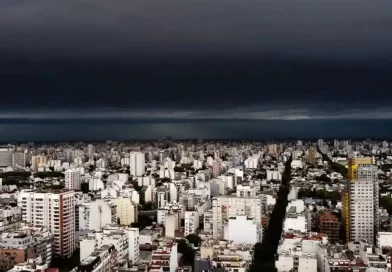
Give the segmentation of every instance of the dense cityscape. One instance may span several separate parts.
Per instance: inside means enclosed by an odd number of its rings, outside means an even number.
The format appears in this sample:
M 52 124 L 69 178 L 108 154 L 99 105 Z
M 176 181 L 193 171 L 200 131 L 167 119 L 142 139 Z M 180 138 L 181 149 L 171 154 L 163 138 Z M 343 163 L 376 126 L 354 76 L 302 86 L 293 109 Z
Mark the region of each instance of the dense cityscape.
M 392 240 L 391 216 L 392 212 L 392 143 L 387 141 L 363 140 L 228 141 L 174 140 L 168 136 L 166 140 L 151 142 L 42 143 L 8 144 L 0 147 L 0 202 L 0 271 L 17 272 L 52 272 L 56 271 L 91 272 L 111 271 L 126 272 L 197 272 L 214 271 L 229 272 L 264 271 L 293 272 L 331 271 L 391 272 Z

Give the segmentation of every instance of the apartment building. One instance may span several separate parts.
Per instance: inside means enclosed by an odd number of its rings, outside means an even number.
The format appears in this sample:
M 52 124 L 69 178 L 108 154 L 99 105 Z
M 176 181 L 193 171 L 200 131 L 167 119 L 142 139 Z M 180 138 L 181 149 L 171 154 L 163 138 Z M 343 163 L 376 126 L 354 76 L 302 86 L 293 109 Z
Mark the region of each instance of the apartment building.
M 131 152 L 130 155 L 130 174 L 135 177 L 139 177 L 143 175 L 145 172 L 145 154 L 141 152 Z
M 104 245 L 97 249 L 89 256 L 84 260 L 81 263 L 78 267 L 74 268 L 71 272 L 108 272 L 115 271 L 114 269 L 117 265 L 117 251 L 114 245 Z
M 21 209 L 22 216 L 22 220 L 31 225 L 37 227 L 47 227 L 54 236 L 54 256 L 71 257 L 76 247 L 75 242 L 75 195 L 74 191 L 64 190 L 47 190 L 45 191 L 21 191 L 18 197 L 18 205 Z
M 247 216 L 253 219 L 258 226 L 261 226 L 262 204 L 261 198 L 257 197 L 245 197 L 222 196 L 220 197 L 214 197 L 212 200 L 213 227 L 213 238 L 215 239 L 224 237 L 224 225 L 230 217 L 234 217 L 238 215 L 242 215 Z
M 371 162 L 373 158 L 356 158 L 354 159 L 350 159 L 348 166 L 350 180 L 347 182 L 346 191 L 343 195 L 342 200 L 342 220 L 346 230 L 346 237 L 347 241 L 358 241 L 365 239 L 372 242 L 379 229 L 379 217 L 377 212 L 379 204 L 379 189 L 377 177 L 378 167 L 370 164 L 358 164 L 357 161 L 361 162 Z
M 121 225 L 130 225 L 134 222 L 137 222 L 138 214 L 138 206 L 136 203 L 132 202 L 131 198 L 127 198 L 123 197 L 124 198 L 120 198 L 112 199 L 111 201 L 116 207 L 116 213 Z
M 0 240 L 0 271 L 6 271 L 12 268 L 17 264 L 23 263 L 28 259 L 34 259 L 37 264 L 50 264 L 52 255 L 52 249 L 53 237 L 47 228 L 37 228 L 24 226 L 15 231 L 10 231 L 1 233 Z
M 177 244 L 171 240 L 169 241 L 160 241 L 158 248 L 152 252 L 151 260 L 149 264 L 149 272 L 158 272 L 162 271 L 175 272 L 178 266 L 178 259 Z
M 324 233 L 328 236 L 328 240 L 333 244 L 339 241 L 339 233 L 340 225 L 338 220 L 336 216 L 330 212 L 322 212 L 317 214 L 316 219 L 316 224 L 318 229 L 320 233 Z
M 0 167 L 7 167 L 13 165 L 12 163 L 13 161 L 13 146 L 0 146 Z
M 80 190 L 81 186 L 81 174 L 79 170 L 75 169 L 69 169 L 65 171 L 65 188 L 71 190 Z
M 186 211 L 185 214 L 184 227 L 185 225 L 184 235 L 186 236 L 190 234 L 195 234 L 199 227 L 199 213 L 196 211 Z
M 76 207 L 77 211 L 77 215 L 76 220 L 77 231 L 86 230 L 98 230 L 102 229 L 106 225 L 117 224 L 117 209 L 116 205 L 109 200 L 103 199 L 96 199 L 96 200 L 89 202 L 81 204 Z
M 135 228 L 121 227 L 113 225 L 114 226 L 107 226 L 102 230 L 89 233 L 80 239 L 80 261 L 82 262 L 87 258 L 97 249 L 105 245 L 112 245 L 115 247 L 117 256 L 117 264 L 122 267 L 126 266 L 130 263 L 135 264 L 139 263 L 140 258 L 139 251 L 139 229 Z

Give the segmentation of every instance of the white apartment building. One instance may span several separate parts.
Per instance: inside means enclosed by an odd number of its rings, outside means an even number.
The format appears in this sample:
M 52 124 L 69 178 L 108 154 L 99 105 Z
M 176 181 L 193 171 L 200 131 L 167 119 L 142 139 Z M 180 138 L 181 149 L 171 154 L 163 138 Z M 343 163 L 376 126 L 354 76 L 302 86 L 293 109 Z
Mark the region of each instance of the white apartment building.
M 258 166 L 259 157 L 257 156 L 252 156 L 248 157 L 244 162 L 244 165 L 246 169 L 256 169 Z
M 130 174 L 135 177 L 137 177 L 142 176 L 145 172 L 145 154 L 141 152 L 131 152 L 130 155 Z
M 113 226 L 107 226 L 101 231 L 97 232 L 93 232 L 88 234 L 80 240 L 80 260 L 82 261 L 92 254 L 96 249 L 101 247 L 105 245 L 114 245 L 117 252 L 118 266 L 127 266 L 128 261 L 134 264 L 138 263 L 140 259 L 139 250 L 139 231 L 137 228 L 133 228 Z
M 236 244 L 240 244 L 244 243 L 249 244 L 255 244 L 261 242 L 262 236 L 262 227 L 256 223 L 254 219 L 243 216 L 237 216 L 229 218 L 228 222 L 225 226 L 224 236 L 225 240 L 233 241 Z
M 199 213 L 196 211 L 185 211 L 185 218 L 184 222 L 185 228 L 184 235 L 186 236 L 190 234 L 195 234 L 199 227 Z
M 378 232 L 378 235 L 377 233 L 376 238 L 377 246 L 381 248 L 391 246 L 392 244 L 392 232 Z
M 46 191 L 21 191 L 18 197 L 18 205 L 21 209 L 22 213 L 22 220 L 36 227 L 47 227 L 54 236 L 54 254 L 58 256 L 69 257 L 72 255 L 76 247 L 75 242 L 75 204 L 76 204 L 74 191 L 64 190 L 50 190 Z
M 157 210 L 157 223 L 160 224 L 165 224 L 165 219 L 167 214 L 170 212 L 179 214 L 179 219 L 183 219 L 184 217 L 184 208 L 182 205 L 175 203 L 174 203 L 166 206 Z
M 234 217 L 238 215 L 242 215 L 247 216 L 253 219 L 260 227 L 261 223 L 262 205 L 261 198 L 257 197 L 242 197 L 223 196 L 219 197 L 214 197 L 212 201 L 213 227 L 213 239 L 223 238 L 224 234 L 224 225 L 230 217 Z
M 160 271 L 176 272 L 176 270 L 178 266 L 178 254 L 177 245 L 175 242 L 171 241 L 165 242 L 167 241 L 162 241 L 157 249 L 158 250 L 153 251 L 152 254 L 151 260 L 149 264 L 149 272 L 162 272 Z
M 250 186 L 244 185 L 239 184 L 236 188 L 236 193 L 237 197 L 256 197 L 256 188 L 254 186 Z
M 81 174 L 79 170 L 73 169 L 69 169 L 65 171 L 65 188 L 71 190 L 80 190 L 81 186 Z
M 360 241 L 364 239 L 369 241 L 373 241 L 379 226 L 377 213 L 379 196 L 378 194 L 379 188 L 377 178 L 377 174 L 378 168 L 373 165 L 365 165 L 363 164 L 358 166 L 356 173 L 356 179 L 348 183 L 349 187 L 350 203 L 349 202 L 350 220 L 350 237 L 351 241 Z
M 126 228 L 125 231 L 127 232 L 128 238 L 129 254 L 128 258 L 129 260 L 132 264 L 136 264 L 138 263 L 140 259 L 140 255 L 139 246 L 140 245 L 139 240 L 139 236 L 140 236 L 138 228 Z
M 165 217 L 165 221 L 164 225 L 165 229 L 165 237 L 169 237 L 173 238 L 176 236 L 175 233 L 180 227 L 181 223 L 180 225 L 181 220 L 178 212 L 168 212 Z
M 138 182 L 138 185 L 141 186 L 147 186 L 151 185 L 151 186 L 155 187 L 156 181 L 154 177 L 152 176 L 141 176 L 137 178 Z
M 300 253 L 294 252 L 290 253 L 286 252 L 278 255 L 277 261 L 275 262 L 275 266 L 278 272 L 288 272 L 292 271 L 303 272 L 317 272 L 317 258 L 315 254 L 307 254 L 299 252 Z
M 104 226 L 112 224 L 117 224 L 117 210 L 116 205 L 108 200 L 98 199 L 91 202 L 83 203 L 77 207 L 78 211 L 78 218 L 75 219 L 78 220 L 78 231 L 87 230 L 93 230 L 97 231 L 102 229 Z
M 90 256 L 89 256 L 81 262 L 79 266 L 70 271 L 71 272 L 103 272 L 112 271 L 113 267 L 117 267 L 117 251 L 114 245 L 103 245 L 102 247 L 98 248 L 92 252 Z
M 170 201 L 170 190 L 169 190 L 165 187 L 161 187 L 157 188 L 153 188 L 153 195 L 152 202 L 154 203 L 155 207 L 159 209 L 162 208 L 166 207 L 166 206 Z
M 279 182 L 282 178 L 282 174 L 278 171 L 272 170 L 268 170 L 266 171 L 267 177 L 267 181 L 275 180 L 279 180 Z

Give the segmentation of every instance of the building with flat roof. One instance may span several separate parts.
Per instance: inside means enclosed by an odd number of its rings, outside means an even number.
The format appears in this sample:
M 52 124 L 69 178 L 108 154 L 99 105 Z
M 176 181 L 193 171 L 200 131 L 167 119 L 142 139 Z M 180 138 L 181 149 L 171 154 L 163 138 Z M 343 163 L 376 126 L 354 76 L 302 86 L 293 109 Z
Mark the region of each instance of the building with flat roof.
M 55 190 L 35 191 L 27 190 L 25 191 L 21 191 L 18 197 L 18 205 L 21 209 L 22 217 L 23 221 L 36 227 L 47 227 L 54 236 L 54 256 L 71 257 L 76 247 L 75 234 L 75 204 L 76 204 L 74 191 L 64 190 Z

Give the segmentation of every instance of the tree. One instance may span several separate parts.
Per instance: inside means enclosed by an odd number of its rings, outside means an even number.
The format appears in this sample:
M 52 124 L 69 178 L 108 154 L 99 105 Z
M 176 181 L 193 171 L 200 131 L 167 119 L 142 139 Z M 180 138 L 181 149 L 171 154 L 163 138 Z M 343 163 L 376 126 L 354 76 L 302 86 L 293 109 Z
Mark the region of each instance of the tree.
M 143 209 L 144 211 L 153 210 L 153 203 L 151 202 L 147 202 L 143 204 Z
M 85 182 L 83 183 L 81 183 L 81 191 L 85 194 L 87 194 L 89 191 L 89 183 Z
M 190 243 L 194 245 L 196 247 L 200 246 L 202 240 L 198 235 L 194 234 L 189 234 L 186 238 L 189 242 Z
M 387 210 L 390 216 L 391 214 L 392 216 L 392 198 L 389 196 L 385 196 L 380 199 L 380 206 Z
M 186 239 L 182 239 L 178 241 L 177 250 L 179 253 L 183 254 L 182 259 L 183 257 L 183 262 L 184 264 L 189 266 L 193 266 L 194 263 L 195 253 L 194 249 L 192 248 Z
M 34 177 L 37 177 L 42 179 L 47 178 L 64 178 L 64 173 L 60 172 L 38 172 L 34 174 Z

